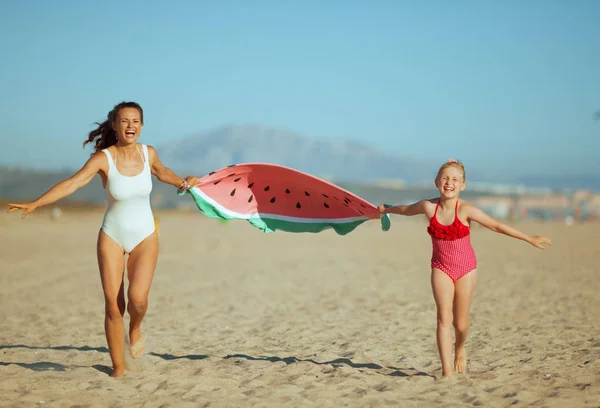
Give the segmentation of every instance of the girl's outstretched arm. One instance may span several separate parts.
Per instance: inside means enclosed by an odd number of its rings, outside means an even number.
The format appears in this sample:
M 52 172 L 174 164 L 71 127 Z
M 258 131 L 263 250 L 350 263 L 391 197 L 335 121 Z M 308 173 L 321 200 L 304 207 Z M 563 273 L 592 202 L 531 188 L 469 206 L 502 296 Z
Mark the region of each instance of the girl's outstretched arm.
M 76 191 L 90 182 L 93 178 L 103 167 L 107 161 L 103 158 L 104 154 L 99 152 L 91 157 L 81 169 L 72 176 L 58 183 L 37 199 L 31 202 L 19 204 L 9 204 L 8 214 L 19 209 L 23 209 L 22 219 L 33 212 L 38 208 L 55 202 L 74 193 Z
M 522 240 L 540 249 L 545 249 L 544 244 L 551 245 L 552 243 L 550 239 L 542 236 L 530 236 L 514 228 L 502 223 L 494 218 L 490 216 L 476 206 L 469 204 L 467 207 L 468 213 L 467 215 L 469 219 L 474 221 L 495 232 L 499 233 L 518 239 Z
M 380 213 L 385 214 L 395 214 L 407 216 L 412 216 L 417 215 L 426 214 L 426 208 L 430 200 L 422 200 L 410 205 L 387 206 L 382 203 L 379 207 Z

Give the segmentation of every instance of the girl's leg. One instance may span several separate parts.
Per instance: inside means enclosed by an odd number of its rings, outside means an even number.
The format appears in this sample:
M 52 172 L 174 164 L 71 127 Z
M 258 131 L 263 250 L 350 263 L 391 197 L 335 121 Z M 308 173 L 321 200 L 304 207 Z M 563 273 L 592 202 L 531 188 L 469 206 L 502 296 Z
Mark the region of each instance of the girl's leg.
M 439 269 L 432 269 L 431 280 L 433 294 L 437 309 L 437 343 L 442 365 L 442 375 L 449 378 L 452 374 L 452 332 L 453 312 L 454 284 L 451 278 Z
M 124 374 L 125 369 L 124 356 L 124 336 L 123 317 L 125 310 L 124 288 L 123 284 L 124 268 L 124 251 L 110 238 L 104 232 L 100 231 L 98 236 L 97 251 L 98 262 L 105 303 L 105 331 L 111 360 L 113 367 L 112 377 L 118 377 Z
M 141 332 L 141 324 L 148 307 L 148 297 L 156 266 L 158 254 L 158 239 L 156 231 L 139 244 L 131 253 L 129 257 L 127 266 L 129 283 L 128 290 L 128 302 L 127 309 L 130 316 L 130 325 L 129 329 L 130 343 L 130 351 L 133 358 L 139 358 L 143 353 L 143 344 Z
M 476 283 L 476 269 L 466 275 L 455 282 L 454 309 L 454 319 L 455 337 L 456 341 L 455 346 L 455 356 L 454 369 L 459 373 L 466 371 L 467 361 L 465 349 L 465 344 L 469 330 L 469 317 L 470 307 Z

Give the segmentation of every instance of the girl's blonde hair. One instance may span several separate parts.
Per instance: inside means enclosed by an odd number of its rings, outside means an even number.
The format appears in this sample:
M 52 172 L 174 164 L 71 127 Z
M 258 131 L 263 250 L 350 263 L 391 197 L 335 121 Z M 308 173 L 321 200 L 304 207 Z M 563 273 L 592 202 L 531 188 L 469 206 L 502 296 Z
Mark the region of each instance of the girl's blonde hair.
M 442 165 L 439 169 L 436 177 L 436 181 L 438 180 L 443 170 L 449 167 L 455 167 L 459 169 L 462 172 L 463 176 L 463 181 L 467 182 L 466 181 L 466 174 L 465 169 L 463 163 L 458 160 L 453 159 L 449 159 L 447 162 Z

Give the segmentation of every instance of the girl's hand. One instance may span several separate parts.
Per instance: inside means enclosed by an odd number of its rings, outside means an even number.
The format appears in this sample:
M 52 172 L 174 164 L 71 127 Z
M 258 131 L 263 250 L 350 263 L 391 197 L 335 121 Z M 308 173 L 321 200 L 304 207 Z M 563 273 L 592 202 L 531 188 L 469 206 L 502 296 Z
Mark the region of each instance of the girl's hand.
M 528 241 L 530 244 L 536 247 L 541 249 L 545 249 L 545 246 L 541 244 L 545 244 L 549 246 L 552 245 L 552 241 L 548 238 L 541 236 L 532 236 Z
M 37 209 L 37 205 L 33 202 L 27 202 L 29 203 L 17 204 L 9 204 L 9 209 L 5 212 L 9 213 L 22 209 L 24 210 L 22 215 L 21 218 L 23 219 L 29 214 L 33 212 Z
M 384 204 L 380 204 L 378 207 L 380 214 L 385 214 L 387 213 L 386 209 L 389 208 L 389 205 Z

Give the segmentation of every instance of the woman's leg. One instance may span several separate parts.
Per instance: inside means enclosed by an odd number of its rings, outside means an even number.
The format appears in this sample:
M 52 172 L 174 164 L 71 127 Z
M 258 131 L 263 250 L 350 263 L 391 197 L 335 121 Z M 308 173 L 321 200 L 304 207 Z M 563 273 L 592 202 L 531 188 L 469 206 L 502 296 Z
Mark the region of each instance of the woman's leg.
M 127 309 L 130 316 L 130 325 L 129 329 L 130 343 L 130 349 L 132 357 L 137 358 L 143 354 L 143 343 L 141 333 L 141 324 L 148 307 L 148 297 L 156 266 L 158 255 L 158 240 L 157 231 L 152 234 L 134 248 L 129 257 L 127 265 L 129 285 L 128 288 L 128 302 Z
M 469 330 L 469 319 L 470 307 L 476 283 L 477 271 L 473 270 L 466 275 L 455 282 L 454 308 L 455 348 L 455 358 L 454 369 L 459 373 L 466 371 L 467 359 L 466 357 L 465 346 Z
M 125 367 L 124 358 L 124 334 L 123 317 L 125 310 L 125 304 L 123 280 L 124 274 L 124 251 L 107 235 L 101 230 L 98 237 L 97 250 L 98 263 L 105 302 L 105 332 L 109 350 L 110 357 L 112 361 L 113 369 L 111 376 L 118 377 L 124 374 Z
M 452 332 L 453 312 L 454 284 L 451 278 L 447 274 L 436 268 L 432 268 L 431 281 L 433 294 L 437 309 L 437 343 L 442 365 L 442 376 L 449 377 L 452 375 Z

